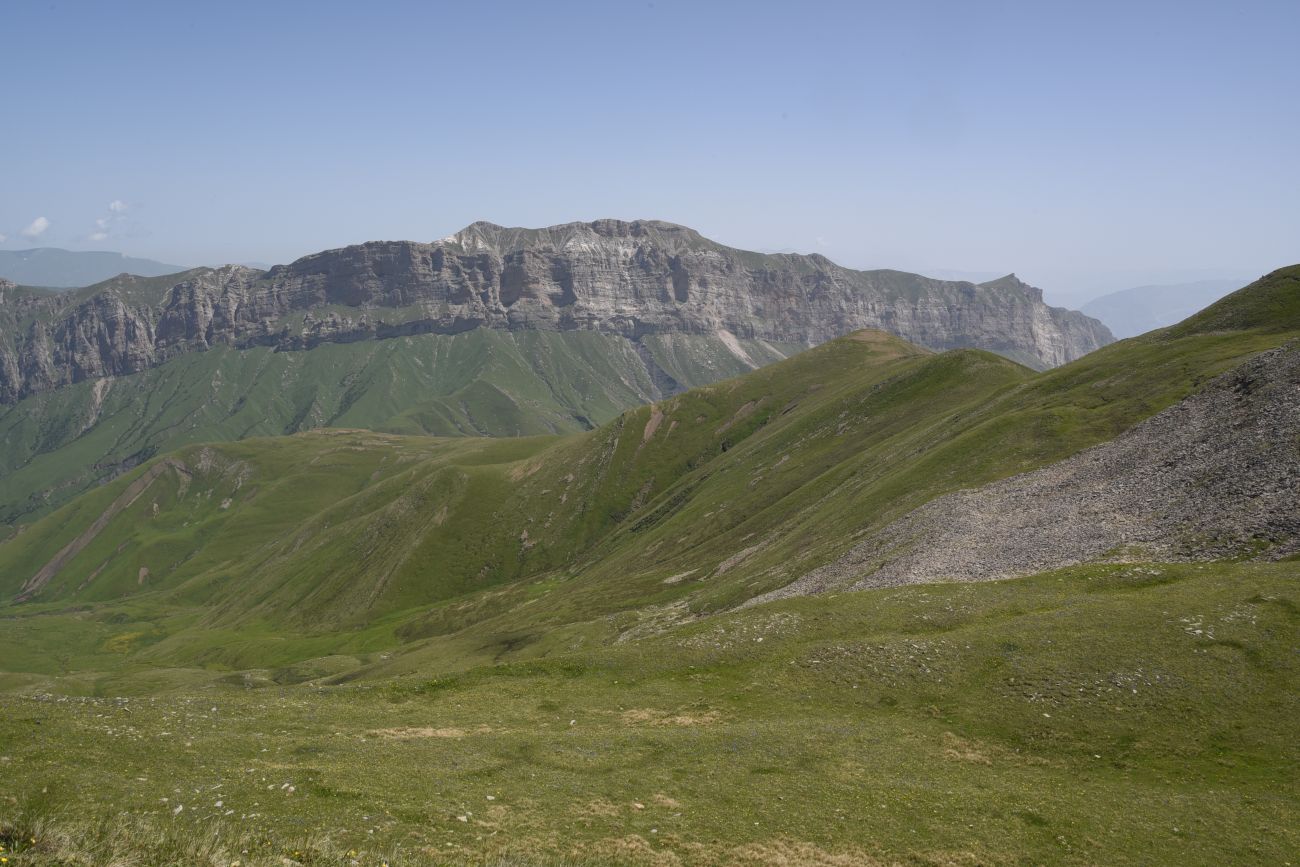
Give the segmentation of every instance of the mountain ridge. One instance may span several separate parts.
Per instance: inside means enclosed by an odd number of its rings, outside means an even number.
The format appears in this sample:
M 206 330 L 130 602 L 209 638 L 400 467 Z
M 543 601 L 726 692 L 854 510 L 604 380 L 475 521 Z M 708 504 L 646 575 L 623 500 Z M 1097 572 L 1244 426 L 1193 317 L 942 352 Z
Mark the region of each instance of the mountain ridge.
M 134 373 L 215 344 L 297 350 L 318 345 L 426 333 L 454 334 L 477 328 L 603 331 L 637 340 L 647 334 L 728 332 L 736 337 L 812 345 L 863 327 L 878 327 L 935 349 L 979 345 L 1039 368 L 1066 362 L 1110 341 L 1110 333 L 1094 319 L 1043 305 L 1040 292 L 1010 277 L 980 285 L 935 280 L 895 271 L 861 272 L 843 268 L 818 255 L 749 253 L 720 245 L 687 228 L 664 222 L 603 220 L 533 230 L 509 229 L 480 221 L 439 242 L 376 241 L 313 254 L 263 272 L 238 265 L 190 270 L 155 300 L 123 289 L 129 278 L 112 279 L 66 299 L 36 300 L 22 317 L 0 315 L 0 401 L 8 402 L 87 379 Z

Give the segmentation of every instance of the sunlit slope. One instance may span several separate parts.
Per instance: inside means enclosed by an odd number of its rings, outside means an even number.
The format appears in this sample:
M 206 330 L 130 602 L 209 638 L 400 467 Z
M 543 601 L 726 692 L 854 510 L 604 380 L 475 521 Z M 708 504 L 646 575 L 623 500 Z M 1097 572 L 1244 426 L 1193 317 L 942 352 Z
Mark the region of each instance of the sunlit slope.
M 480 329 L 457 335 L 425 335 L 354 343 L 326 344 L 302 353 L 222 347 L 181 356 L 164 365 L 127 377 L 83 382 L 0 408 L 0 524 L 25 523 L 127 468 L 187 444 L 279 435 L 328 426 L 450 436 L 513 436 L 577 432 L 607 421 L 620 412 L 674 390 L 734 376 L 795 351 L 756 341 L 737 341 L 748 362 L 712 335 L 674 335 L 646 339 L 641 350 L 624 338 L 592 332 L 511 332 Z

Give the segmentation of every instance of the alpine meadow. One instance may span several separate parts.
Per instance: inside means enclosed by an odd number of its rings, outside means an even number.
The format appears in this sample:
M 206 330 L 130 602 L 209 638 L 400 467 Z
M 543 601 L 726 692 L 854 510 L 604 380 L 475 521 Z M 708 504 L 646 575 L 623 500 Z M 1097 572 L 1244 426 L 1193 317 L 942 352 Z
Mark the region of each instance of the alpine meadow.
M 1290 4 L 977 9 L 957 4 L 585 4 L 242 4 L 217 9 L 17 3 L 6 15 L 15 49 L 14 138 L 0 202 L 0 866 L 483 867 L 801 867 L 1300 864 L 1300 279 L 1293 143 L 1300 130 Z M 542 228 L 486 223 L 486 212 Z

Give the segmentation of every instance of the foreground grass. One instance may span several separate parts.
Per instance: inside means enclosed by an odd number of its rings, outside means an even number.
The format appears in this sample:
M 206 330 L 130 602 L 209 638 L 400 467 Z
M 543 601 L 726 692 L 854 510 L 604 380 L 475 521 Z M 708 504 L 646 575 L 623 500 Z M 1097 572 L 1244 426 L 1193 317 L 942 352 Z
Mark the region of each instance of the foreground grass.
M 245 833 L 217 823 L 199 829 L 133 817 L 106 817 L 92 821 L 31 814 L 0 825 L 0 862 L 7 864 L 112 865 L 209 865 L 213 867 L 284 867 L 288 864 L 313 865 L 358 865 L 363 863 L 417 865 L 442 865 L 450 863 L 446 857 L 406 853 L 384 853 L 372 847 L 363 852 L 334 845 L 327 837 L 307 836 L 297 840 L 273 840 L 265 835 Z M 486 867 L 586 867 L 598 861 L 505 854 L 487 859 Z
M 865 864 L 873 863 L 1286 863 L 1299 848 L 1297 563 L 1085 567 L 1009 582 L 903 588 L 768 605 L 616 645 L 434 678 L 410 675 L 380 685 L 241 689 L 229 686 L 147 697 L 83 698 L 44 694 L 0 697 L 0 808 L 13 863 L 425 863 Z

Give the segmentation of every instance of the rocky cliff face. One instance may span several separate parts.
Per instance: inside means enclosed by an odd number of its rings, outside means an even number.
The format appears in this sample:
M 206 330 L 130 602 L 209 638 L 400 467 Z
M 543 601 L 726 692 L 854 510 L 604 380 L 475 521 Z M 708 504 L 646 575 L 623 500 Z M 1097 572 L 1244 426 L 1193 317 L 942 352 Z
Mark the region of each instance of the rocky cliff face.
M 235 266 L 187 272 L 174 286 L 125 276 L 77 293 L 42 297 L 11 286 L 0 291 L 0 401 L 4 402 L 86 379 L 137 372 L 181 354 L 220 344 L 302 350 L 326 342 L 345 342 L 423 333 L 458 333 L 476 328 L 601 331 L 637 339 L 654 333 L 716 334 L 810 345 L 865 327 L 881 328 L 936 350 L 977 345 L 1040 368 L 1065 363 L 1112 340 L 1104 325 L 1079 313 L 1045 306 L 1040 291 L 1011 276 L 985 284 L 941 281 L 901 272 L 845 270 L 821 256 L 765 255 L 727 248 L 683 227 L 661 222 L 604 220 L 535 230 L 509 229 L 481 222 L 437 243 L 374 242 L 312 255 L 266 272 Z

